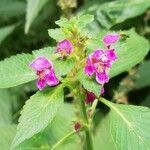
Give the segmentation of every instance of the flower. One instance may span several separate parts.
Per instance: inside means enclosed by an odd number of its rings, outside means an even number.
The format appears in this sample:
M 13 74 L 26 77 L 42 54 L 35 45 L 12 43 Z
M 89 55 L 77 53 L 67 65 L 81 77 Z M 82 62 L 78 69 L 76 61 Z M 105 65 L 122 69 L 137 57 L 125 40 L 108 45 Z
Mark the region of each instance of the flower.
M 104 36 L 103 41 L 106 46 L 109 47 L 111 46 L 111 44 L 118 42 L 119 38 L 120 40 L 120 35 L 118 34 L 108 34 Z
M 58 42 L 56 50 L 56 53 L 60 53 L 62 58 L 64 58 L 66 56 L 70 55 L 73 50 L 73 46 L 71 42 L 70 41 L 65 39 L 65 40 Z
M 96 81 L 100 84 L 104 84 L 108 82 L 109 81 L 109 77 L 107 73 L 107 69 L 112 67 L 112 62 L 116 60 L 117 58 L 116 54 L 114 49 L 105 50 L 99 49 L 100 50 L 96 50 L 91 54 L 89 55 L 86 62 L 86 67 L 85 65 L 84 71 L 87 75 L 92 76 L 94 73 L 96 76 Z
M 96 99 L 96 95 L 92 92 L 86 91 L 86 96 L 85 103 L 87 104 L 94 103 L 92 102 Z M 100 95 L 104 95 L 105 89 L 104 91 L 104 87 L 102 87 L 100 91 Z
M 46 84 L 50 86 L 54 86 L 58 84 L 59 82 L 59 81 L 55 74 L 52 62 L 48 60 L 44 57 L 39 57 L 34 60 L 33 61 L 30 65 L 31 68 L 36 71 L 37 76 L 38 74 L 37 88 L 41 90 L 46 86 Z
M 87 104 L 91 103 L 96 99 L 96 95 L 92 92 L 87 91 L 86 93 L 86 97 L 85 102 Z
M 78 132 L 80 131 L 81 127 L 81 123 L 80 122 L 76 122 L 74 126 L 75 131 Z

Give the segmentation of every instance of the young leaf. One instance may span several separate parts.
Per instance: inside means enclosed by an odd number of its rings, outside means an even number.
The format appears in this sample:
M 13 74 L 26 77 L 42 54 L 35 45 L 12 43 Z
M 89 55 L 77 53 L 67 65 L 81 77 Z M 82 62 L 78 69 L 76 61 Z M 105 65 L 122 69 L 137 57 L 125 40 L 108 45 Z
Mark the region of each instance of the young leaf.
M 29 99 L 26 103 L 21 114 L 21 116 L 19 119 L 19 124 L 17 128 L 17 133 L 13 141 L 12 146 L 12 147 L 16 147 L 17 146 L 25 140 L 30 138 L 34 135 L 38 133 L 48 126 L 53 120 L 57 113 L 63 103 L 64 96 L 63 95 L 63 90 L 61 86 L 59 87 L 55 87 L 55 88 L 39 92 L 38 92 Z
M 71 69 L 73 69 L 75 62 L 74 58 L 70 58 L 72 57 L 65 59 L 67 60 L 62 60 L 58 59 L 54 61 L 55 71 L 56 71 L 56 75 L 60 76 L 64 76 L 65 75 L 71 71 Z
M 77 76 L 80 82 L 86 90 L 87 90 L 94 93 L 95 95 L 99 97 L 100 93 L 101 85 L 96 82 L 93 78 L 91 78 L 88 76 L 81 70 L 80 72 L 79 70 L 78 76 Z
M 97 147 L 105 148 L 105 150 L 125 150 L 129 149 L 144 150 L 149 150 L 150 148 L 150 137 L 149 133 L 150 129 L 150 121 L 149 123 L 150 117 L 150 109 L 146 107 L 142 107 L 129 105 L 115 104 L 103 99 L 100 100 L 111 109 L 108 115 L 104 116 L 104 117 L 100 123 L 100 127 L 96 133 L 97 133 L 96 141 L 101 141 L 100 143 L 96 142 L 98 146 L 94 145 Z M 107 140 L 107 146 L 105 143 Z
M 27 34 L 32 23 L 37 16 L 40 11 L 43 7 L 48 1 L 49 0 L 27 0 L 27 4 L 26 17 L 25 29 L 25 33 Z
M 143 60 L 143 59 L 147 54 L 149 50 L 149 42 L 144 38 L 140 36 L 133 30 L 128 30 L 130 31 L 126 31 L 125 34 L 129 35 L 129 39 L 128 37 L 125 42 L 119 42 L 117 46 L 116 50 L 118 57 L 117 61 L 114 62 L 111 69 L 109 73 L 111 77 L 113 77 L 125 71 L 127 71 L 131 68 L 137 64 L 141 61 Z
M 5 60 L 0 62 L 0 88 L 6 88 L 16 86 L 20 84 L 22 84 L 33 80 L 36 79 L 36 76 L 32 69 L 29 66 L 29 65 L 32 61 L 33 60 L 33 56 L 29 54 L 21 54 L 19 55 L 13 56 L 9 58 L 5 59 Z
M 48 32 L 49 36 L 57 41 L 59 41 L 65 39 L 66 37 L 65 33 L 63 32 L 61 28 L 57 28 L 55 29 L 49 29 Z

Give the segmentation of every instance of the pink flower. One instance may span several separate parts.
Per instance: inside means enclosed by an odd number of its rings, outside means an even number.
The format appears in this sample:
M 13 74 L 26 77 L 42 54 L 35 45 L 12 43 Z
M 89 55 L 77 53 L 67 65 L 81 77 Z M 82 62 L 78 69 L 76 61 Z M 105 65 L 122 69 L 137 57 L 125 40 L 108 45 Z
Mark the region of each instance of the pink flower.
M 60 53 L 62 58 L 64 58 L 66 56 L 70 55 L 73 50 L 73 46 L 71 42 L 70 41 L 65 39 L 65 40 L 58 42 L 56 50 L 56 53 Z
M 116 60 L 117 58 L 116 54 L 114 49 L 107 50 L 103 50 L 99 49 L 101 50 L 96 50 L 91 54 L 88 56 L 84 70 L 87 75 L 92 76 L 94 73 L 96 76 L 96 81 L 101 84 L 104 84 L 108 82 L 109 81 L 109 77 L 107 73 L 107 69 L 111 68 L 112 64 L 112 62 Z
M 104 36 L 103 41 L 106 46 L 109 47 L 111 46 L 111 44 L 118 42 L 119 38 L 120 40 L 120 35 L 118 34 L 108 34 Z
M 39 57 L 35 59 L 30 65 L 31 68 L 35 70 L 37 75 L 38 75 L 37 88 L 41 90 L 46 86 L 46 84 L 50 86 L 54 86 L 58 84 L 59 82 L 59 81 L 55 74 L 52 62 L 48 60 L 44 57 Z

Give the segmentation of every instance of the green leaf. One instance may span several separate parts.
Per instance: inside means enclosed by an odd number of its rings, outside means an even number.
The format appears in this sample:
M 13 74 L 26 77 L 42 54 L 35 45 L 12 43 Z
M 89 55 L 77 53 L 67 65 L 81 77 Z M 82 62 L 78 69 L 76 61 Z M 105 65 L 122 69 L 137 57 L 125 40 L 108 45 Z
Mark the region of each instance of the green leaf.
M 83 30 L 82 29 L 84 28 L 94 20 L 94 16 L 92 15 L 81 15 L 83 16 L 79 16 L 79 18 L 78 25 L 77 25 L 79 29 Z
M 58 59 L 54 61 L 54 65 L 56 73 L 56 75 L 60 77 L 61 76 L 63 76 L 70 72 L 73 68 L 75 63 L 75 59 L 71 57 L 69 58 L 68 58 L 65 60 Z
M 66 37 L 65 33 L 63 32 L 61 28 L 57 28 L 55 29 L 49 29 L 48 32 L 49 36 L 57 41 L 59 41 L 65 39 Z
M 59 110 L 49 126 L 45 129 L 39 133 L 35 135 L 31 138 L 27 140 L 26 140 L 14 149 L 20 150 L 21 149 L 31 148 L 46 149 L 50 149 L 55 145 L 69 133 L 74 129 L 73 126 L 73 122 L 75 119 L 76 118 L 73 106 L 69 104 L 62 104 L 61 108 Z M 79 141 L 78 135 L 74 135 L 68 138 L 56 148 L 56 150 L 61 149 L 70 149 L 74 150 L 79 149 L 82 147 L 76 143 L 80 142 Z
M 133 77 L 135 81 L 134 84 L 135 82 L 135 87 L 138 88 L 142 88 L 148 86 L 150 86 L 150 77 L 149 79 L 150 75 L 150 68 L 149 70 L 150 66 L 150 61 L 147 61 L 140 65 L 139 69 L 138 67 L 138 70 L 135 75 L 135 77 Z
M 30 27 L 32 23 L 37 16 L 38 14 L 44 6 L 48 1 L 49 0 L 27 0 L 27 4 L 26 17 L 25 29 L 25 33 L 28 33 Z
M 97 136 L 97 140 L 102 141 L 104 142 L 101 142 L 97 143 L 97 149 L 100 148 L 107 150 L 125 150 L 129 149 L 144 150 L 149 150 L 150 148 L 150 137 L 149 133 L 150 129 L 150 121 L 149 123 L 150 117 L 150 110 L 149 108 L 136 106 L 129 105 L 115 104 L 103 99 L 100 100 L 111 109 L 109 113 L 104 117 L 100 123 L 100 127 L 96 133 L 101 135 Z M 107 140 L 107 144 L 106 146 L 106 142 Z
M 19 119 L 19 124 L 17 128 L 17 133 L 12 144 L 12 147 L 15 147 L 21 143 L 25 140 L 30 138 L 34 135 L 38 133 L 48 126 L 48 124 L 50 124 L 56 115 L 56 114 L 60 108 L 63 103 L 64 96 L 63 95 L 63 90 L 61 86 L 59 87 L 58 85 L 58 87 L 51 89 L 38 92 L 29 99 L 26 103 L 21 114 L 21 116 Z
M 4 89 L 1 89 L 0 92 L 0 126 L 7 125 L 5 124 L 10 124 L 12 120 L 11 119 L 12 115 L 11 117 L 12 113 L 12 109 L 11 111 L 12 107 L 11 106 L 12 102 L 10 96 L 11 98 L 11 96 L 8 90 Z
M 95 16 L 96 23 L 98 23 L 101 28 L 106 28 L 108 29 L 117 24 L 123 22 L 128 19 L 133 18 L 142 14 L 147 10 L 150 6 L 149 0 L 132 0 L 134 1 L 128 0 L 124 0 L 120 1 L 117 1 L 107 2 L 103 4 L 99 4 L 99 0 L 97 4 L 93 5 L 91 3 L 88 8 L 84 8 L 83 6 L 82 12 L 79 12 L 83 14 L 87 13 L 91 14 Z
M 10 146 L 13 139 L 15 135 L 16 131 L 16 126 L 14 125 L 7 125 L 0 127 L 0 150 L 10 150 Z
M 2 18 L 5 17 L 15 17 L 23 15 L 25 12 L 25 3 L 24 1 L 14 0 L 0 0 L 0 15 Z
M 6 88 L 16 86 L 20 84 L 22 84 L 33 80 L 36 79 L 36 76 L 32 69 L 29 66 L 29 65 L 32 61 L 33 60 L 33 56 L 29 54 L 22 54 L 20 55 L 13 56 L 9 58 L 8 58 L 3 61 L 0 62 L 0 88 Z
M 85 89 L 91 92 L 95 93 L 95 95 L 99 97 L 101 88 L 102 85 L 98 84 L 95 80 L 87 75 L 81 70 L 81 72 L 80 70 L 77 76 L 78 79 Z
M 109 73 L 111 77 L 113 77 L 125 71 L 127 71 L 134 66 L 143 60 L 143 59 L 147 54 L 149 50 L 149 43 L 145 38 L 138 35 L 134 30 L 130 30 L 130 31 L 123 32 L 128 35 L 129 35 L 129 39 L 128 37 L 125 42 L 119 42 L 117 46 L 116 45 L 116 50 L 118 57 L 117 61 L 113 63 L 112 67 Z
M 6 37 L 10 35 L 14 30 L 16 28 L 16 24 L 12 24 L 14 25 L 11 25 L 0 28 L 0 44 L 4 41 Z

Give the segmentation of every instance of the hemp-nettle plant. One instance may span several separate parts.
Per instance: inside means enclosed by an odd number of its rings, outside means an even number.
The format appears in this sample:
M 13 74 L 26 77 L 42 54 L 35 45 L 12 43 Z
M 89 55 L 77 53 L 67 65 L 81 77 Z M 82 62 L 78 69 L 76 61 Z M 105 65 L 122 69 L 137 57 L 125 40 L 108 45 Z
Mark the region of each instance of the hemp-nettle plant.
M 150 113 L 150 111 L 145 107 L 138 108 L 137 106 L 118 104 L 115 101 L 111 102 L 107 96 L 108 90 L 105 90 L 105 86 L 107 86 L 111 78 L 115 77 L 123 72 L 127 71 L 141 61 L 148 52 L 148 41 L 136 33 L 133 29 L 126 31 L 110 31 L 103 30 L 98 33 L 91 32 L 90 28 L 90 24 L 95 18 L 91 15 L 81 15 L 70 19 L 62 18 L 56 22 L 57 28 L 48 30 L 48 35 L 56 41 L 55 47 L 48 47 L 38 50 L 32 52 L 32 54 L 20 54 L 9 58 L 1 62 L 3 68 L 1 71 L 0 88 L 7 88 L 17 86 L 28 82 L 33 81 L 37 91 L 26 103 L 21 112 L 21 114 L 15 137 L 11 145 L 11 149 L 28 149 L 28 144 L 36 142 L 39 138 L 40 140 L 38 149 L 65 150 L 76 149 L 95 150 L 99 149 L 106 150 L 112 146 L 112 150 L 125 150 L 130 149 L 134 150 L 133 146 L 138 144 L 139 148 L 135 150 L 148 150 L 150 147 L 150 135 L 144 136 L 144 128 L 141 124 L 145 123 L 143 115 Z M 123 144 L 122 136 L 126 136 L 127 142 Z M 142 49 L 140 48 L 141 44 L 146 46 Z M 45 135 L 43 139 L 41 135 Z M 96 147 L 99 143 L 100 147 Z M 137 116 L 141 117 L 138 120 Z M 144 145 L 145 149 L 141 147 Z M 150 119 L 149 115 L 146 116 Z M 50 132 L 49 136 L 46 135 Z

